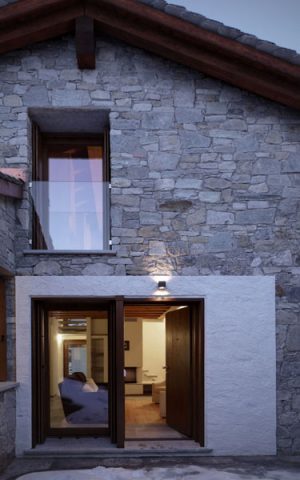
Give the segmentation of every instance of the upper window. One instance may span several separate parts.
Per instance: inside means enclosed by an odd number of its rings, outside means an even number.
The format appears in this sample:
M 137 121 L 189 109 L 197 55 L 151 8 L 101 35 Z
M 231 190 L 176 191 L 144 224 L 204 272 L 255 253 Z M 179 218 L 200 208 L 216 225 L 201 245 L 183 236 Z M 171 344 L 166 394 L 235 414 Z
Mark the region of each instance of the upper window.
M 107 143 L 103 135 L 91 136 L 74 136 L 37 134 L 33 171 L 33 183 L 32 188 L 34 203 L 33 247 L 37 249 L 82 251 L 89 250 L 102 250 L 108 248 L 108 206 L 107 187 L 108 175 L 106 165 L 106 147 Z

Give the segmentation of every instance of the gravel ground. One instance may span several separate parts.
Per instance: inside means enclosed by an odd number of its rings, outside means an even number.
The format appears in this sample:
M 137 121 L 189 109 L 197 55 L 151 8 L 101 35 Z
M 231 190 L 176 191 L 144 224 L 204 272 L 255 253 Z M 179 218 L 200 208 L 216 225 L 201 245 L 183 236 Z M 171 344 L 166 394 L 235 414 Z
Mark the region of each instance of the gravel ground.
M 300 480 L 300 457 L 220 457 L 182 458 L 178 457 L 169 459 L 159 458 L 130 458 L 126 459 L 110 458 L 95 459 L 81 458 L 66 459 L 44 458 L 35 459 L 29 458 L 19 458 L 14 460 L 0 476 L 1 480 L 98 480 L 181 480 L 257 480 L 261 479 L 270 480 Z
M 191 465 L 187 466 L 178 466 L 166 468 L 147 468 L 135 470 L 122 468 L 114 468 L 98 467 L 93 469 L 85 470 L 54 471 L 31 473 L 18 477 L 22 480 L 93 480 L 174 480 L 176 479 L 193 480 L 197 479 L 202 480 L 255 480 L 259 479 L 272 480 L 299 480 L 300 476 L 300 471 L 274 470 L 262 471 L 258 474 L 245 473 L 245 469 L 241 468 L 239 472 L 222 471 Z

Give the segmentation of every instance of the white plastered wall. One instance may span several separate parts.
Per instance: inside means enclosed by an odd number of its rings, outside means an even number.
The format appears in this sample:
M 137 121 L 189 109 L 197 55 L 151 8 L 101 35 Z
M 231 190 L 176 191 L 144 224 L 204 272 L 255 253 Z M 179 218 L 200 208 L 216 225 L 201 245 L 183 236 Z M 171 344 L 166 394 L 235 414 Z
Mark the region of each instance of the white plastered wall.
M 276 391 L 275 302 L 274 277 L 209 276 L 201 277 L 176 277 L 169 278 L 167 285 L 170 296 L 180 298 L 204 298 L 205 302 L 205 446 L 213 449 L 213 455 L 271 455 L 276 453 Z M 156 280 L 150 276 L 126 277 L 108 277 L 84 276 L 68 277 L 24 276 L 16 278 L 16 324 L 17 380 L 20 384 L 17 394 L 17 418 L 16 449 L 18 456 L 31 447 L 31 387 L 31 298 L 46 297 L 99 297 L 122 295 L 129 297 L 149 297 L 155 294 Z
M 165 319 L 159 321 L 143 320 L 143 362 L 144 380 L 149 383 L 153 382 L 158 383 L 164 381 L 165 379 L 166 351 L 166 342 Z

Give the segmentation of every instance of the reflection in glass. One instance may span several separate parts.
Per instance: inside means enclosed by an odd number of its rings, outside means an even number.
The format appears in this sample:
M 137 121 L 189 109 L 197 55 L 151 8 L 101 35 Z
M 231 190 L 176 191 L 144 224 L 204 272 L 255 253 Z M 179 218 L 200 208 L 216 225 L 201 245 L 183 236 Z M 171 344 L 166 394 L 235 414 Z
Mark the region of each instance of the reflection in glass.
M 103 149 L 101 145 L 54 145 L 48 145 L 47 154 L 47 175 L 41 180 L 34 182 L 32 191 L 38 232 L 41 237 L 39 244 L 43 244 L 45 249 L 54 250 L 100 250 L 104 248 L 103 242 L 104 208 L 105 190 L 103 182 Z
M 50 428 L 108 427 L 108 322 L 107 311 L 89 312 L 54 311 L 49 313 L 50 398 Z

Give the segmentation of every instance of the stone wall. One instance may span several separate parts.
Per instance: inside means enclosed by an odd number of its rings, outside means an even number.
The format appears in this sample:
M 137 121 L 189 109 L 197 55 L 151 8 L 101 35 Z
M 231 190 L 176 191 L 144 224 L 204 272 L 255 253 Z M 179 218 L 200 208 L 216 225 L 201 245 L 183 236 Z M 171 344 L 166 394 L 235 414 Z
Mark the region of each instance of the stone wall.
M 1 276 L 1 271 L 8 272 L 13 275 L 15 271 L 15 245 L 17 225 L 17 217 L 16 210 L 18 207 L 18 200 L 0 195 L 0 274 Z M 8 380 L 15 380 L 15 327 L 14 296 L 14 281 L 13 277 L 5 277 L 6 293 L 6 330 L 7 352 L 7 376 Z M 1 149 L 1 142 L 0 140 L 0 151 Z
M 111 40 L 97 40 L 97 68 L 94 72 L 77 70 L 74 40 L 66 36 L 63 40 L 41 43 L 29 49 L 0 57 L 0 128 L 2 139 L 0 146 L 0 162 L 5 165 L 31 168 L 29 107 L 90 107 L 110 110 L 112 191 L 111 196 L 111 228 L 114 256 L 96 255 L 53 255 L 22 254 L 28 248 L 31 235 L 29 217 L 30 203 L 27 191 L 18 212 L 17 275 L 145 275 L 155 273 L 182 275 L 275 275 L 277 284 L 278 408 L 278 448 L 283 453 L 300 453 L 299 435 L 300 425 L 300 345 L 299 306 L 300 284 L 299 229 L 299 221 L 300 114 L 291 110 L 142 51 Z
M 15 269 L 15 242 L 16 220 L 16 213 L 15 200 L 11 198 L 0 195 L 0 270 L 1 267 L 9 272 L 14 273 Z M 0 150 L 1 148 L 1 141 L 0 143 Z
M 15 278 L 10 278 L 6 280 L 6 335 L 7 357 L 7 380 L 12 381 L 16 380 L 16 351 L 15 342 L 16 336 L 15 313 Z
M 12 460 L 15 454 L 15 441 L 16 419 L 16 399 L 15 384 L 0 383 L 0 473 L 5 468 L 8 463 Z

